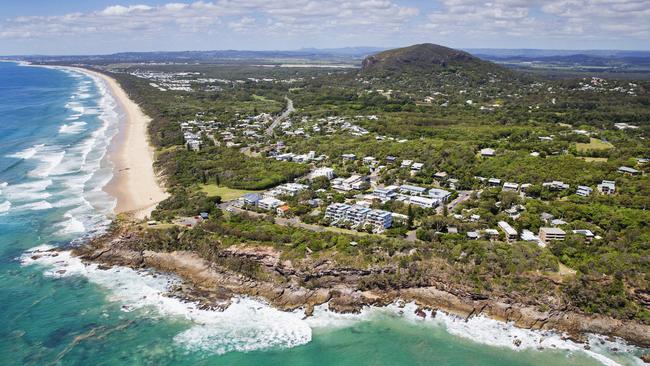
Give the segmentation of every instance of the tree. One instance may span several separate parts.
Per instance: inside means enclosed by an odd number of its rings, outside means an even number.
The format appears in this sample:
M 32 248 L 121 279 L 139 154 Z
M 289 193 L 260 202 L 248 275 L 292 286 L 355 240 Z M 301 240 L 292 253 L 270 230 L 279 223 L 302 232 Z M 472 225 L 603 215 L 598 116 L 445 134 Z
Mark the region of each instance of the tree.
M 407 226 L 409 229 L 413 227 L 414 223 L 414 215 L 413 210 L 411 205 L 409 205 L 408 208 L 407 215 L 408 217 L 407 222 Z

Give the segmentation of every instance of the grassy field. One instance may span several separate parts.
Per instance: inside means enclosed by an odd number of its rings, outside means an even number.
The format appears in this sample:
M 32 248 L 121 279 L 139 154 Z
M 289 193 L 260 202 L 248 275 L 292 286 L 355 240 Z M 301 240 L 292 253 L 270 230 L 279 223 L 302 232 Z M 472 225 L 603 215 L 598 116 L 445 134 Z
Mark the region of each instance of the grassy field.
M 614 147 L 611 143 L 607 142 L 594 138 L 590 138 L 590 142 L 588 143 L 576 143 L 576 149 L 578 152 L 582 152 L 590 150 L 606 150 L 614 148 Z
M 607 162 L 608 160 L 608 158 L 590 157 L 578 157 L 581 159 L 587 162 Z
M 227 201 L 236 199 L 248 193 L 255 193 L 260 191 L 254 191 L 234 189 L 222 186 L 219 186 L 212 184 L 208 185 L 202 185 L 201 190 L 211 197 L 218 196 L 222 197 L 222 201 Z

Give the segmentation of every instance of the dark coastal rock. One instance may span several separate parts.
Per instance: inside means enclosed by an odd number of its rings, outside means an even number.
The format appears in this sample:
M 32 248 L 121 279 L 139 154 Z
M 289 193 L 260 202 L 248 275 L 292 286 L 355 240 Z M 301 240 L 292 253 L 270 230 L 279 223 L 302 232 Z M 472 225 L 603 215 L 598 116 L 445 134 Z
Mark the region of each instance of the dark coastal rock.
M 220 252 L 221 259 L 242 258 L 258 263 L 263 273 L 255 278 L 218 264 L 219 261 L 209 262 L 192 252 L 164 252 L 142 251 L 141 235 L 134 233 L 124 235 L 119 233 L 74 250 L 74 254 L 80 256 L 83 260 L 97 263 L 104 269 L 115 265 L 136 268 L 147 267 L 163 272 L 173 273 L 183 280 L 184 285 L 171 291 L 169 295 L 189 301 L 198 302 L 202 308 L 216 310 L 227 309 L 233 296 L 250 296 L 262 298 L 280 310 L 290 310 L 303 308 L 308 316 L 312 314 L 315 306 L 327 303 L 332 311 L 343 313 L 357 313 L 367 305 L 383 306 L 399 300 L 403 303 L 414 302 L 418 305 L 417 315 L 424 318 L 428 310 L 434 318 L 438 308 L 465 319 L 481 314 L 503 321 L 512 322 L 517 327 L 535 329 L 554 329 L 569 334 L 569 339 L 578 342 L 585 342 L 584 333 L 595 333 L 623 338 L 643 347 L 650 347 L 650 326 L 643 324 L 618 320 L 602 316 L 586 315 L 571 311 L 560 301 L 547 298 L 552 310 L 545 312 L 524 294 L 516 294 L 494 298 L 452 286 L 453 281 L 443 277 L 430 279 L 433 285 L 411 284 L 398 289 L 385 288 L 370 291 L 362 285 L 367 277 L 394 274 L 395 268 L 390 266 L 363 268 L 337 267 L 332 260 L 307 258 L 295 261 L 282 260 L 279 251 L 275 248 L 240 245 Z
M 642 355 L 641 354 L 640 359 L 645 363 L 650 364 L 650 354 L 647 353 Z

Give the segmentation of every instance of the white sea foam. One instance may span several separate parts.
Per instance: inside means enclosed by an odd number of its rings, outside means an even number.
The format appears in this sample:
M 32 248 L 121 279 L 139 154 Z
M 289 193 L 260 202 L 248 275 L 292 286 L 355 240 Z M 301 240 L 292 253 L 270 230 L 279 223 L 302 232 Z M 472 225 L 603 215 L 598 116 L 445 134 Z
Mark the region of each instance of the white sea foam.
M 303 314 L 282 312 L 253 299 L 238 299 L 223 312 L 200 310 L 195 303 L 188 303 L 165 295 L 171 285 L 178 282 L 172 277 L 160 275 L 155 276 L 147 272 L 140 272 L 127 268 L 114 268 L 107 270 L 99 270 L 95 264 L 85 265 L 77 258 L 71 256 L 69 252 L 60 252 L 55 256 L 48 251 L 52 247 L 42 246 L 26 252 L 21 258 L 22 265 L 38 263 L 47 267 L 44 275 L 54 277 L 62 277 L 76 275 L 86 276 L 90 281 L 109 290 L 108 299 L 123 304 L 122 310 L 131 311 L 136 309 L 153 310 L 158 314 L 191 322 L 189 329 L 178 334 L 174 339 L 179 344 L 189 348 L 222 354 L 227 352 L 260 350 L 278 347 L 293 347 L 311 341 L 311 329 L 305 321 L 301 320 Z
M 234 299 L 233 304 L 222 312 L 197 309 L 197 304 L 184 302 L 166 295 L 171 285 L 177 283 L 176 278 L 162 275 L 154 276 L 148 272 L 140 272 L 125 268 L 113 268 L 109 270 L 99 270 L 95 264 L 86 265 L 66 252 L 53 256 L 42 253 L 50 247 L 38 247 L 20 257 L 23 264 L 39 263 L 48 267 L 44 275 L 57 277 L 75 275 L 84 275 L 92 282 L 110 290 L 108 299 L 122 303 L 125 311 L 140 309 L 155 310 L 149 316 L 157 314 L 190 321 L 190 327 L 174 337 L 174 341 L 190 350 L 198 350 L 221 354 L 234 351 L 241 352 L 281 347 L 287 348 L 308 343 L 312 336 L 312 329 L 321 328 L 328 329 L 346 327 L 362 321 L 373 321 L 387 316 L 434 327 L 441 327 L 453 335 L 490 346 L 505 347 L 515 351 L 540 348 L 562 350 L 571 353 L 581 352 L 606 365 L 619 365 L 607 354 L 615 347 L 625 352 L 633 352 L 634 348 L 618 341 L 614 343 L 604 341 L 602 337 L 590 336 L 591 350 L 585 350 L 582 345 L 561 338 L 559 334 L 549 331 L 536 331 L 516 328 L 511 324 L 504 323 L 481 316 L 472 318 L 467 321 L 439 311 L 434 319 L 427 311 L 427 319 L 422 319 L 414 314 L 417 307 L 413 302 L 402 307 L 394 304 L 382 308 L 366 306 L 360 314 L 338 314 L 329 311 L 326 304 L 316 307 L 313 316 L 305 318 L 303 311 L 281 312 L 260 301 L 247 298 Z M 514 345 L 515 340 L 521 340 L 519 347 Z
M 43 144 L 38 144 L 18 152 L 7 156 L 10 157 L 22 159 L 26 159 L 24 160 L 30 159 L 42 149 L 45 145 Z
M 79 114 L 84 114 L 84 113 L 86 109 L 80 102 L 70 102 L 66 104 L 66 108 L 67 108 Z
M 36 168 L 29 172 L 29 176 L 45 178 L 49 176 L 57 167 L 62 162 L 65 155 L 65 151 L 53 151 L 53 149 L 48 149 L 48 151 L 40 151 L 36 157 L 40 162 Z
M 45 190 L 52 184 L 52 179 L 47 179 L 34 181 L 13 185 L 7 185 L 3 190 L 3 195 L 12 201 L 17 202 L 31 202 L 39 200 L 43 200 L 51 196 L 51 194 Z
M 85 233 L 86 229 L 82 221 L 68 212 L 63 216 L 67 219 L 56 225 L 61 228 L 57 233 L 58 235 L 65 236 L 72 234 Z
M 11 202 L 9 201 L 5 201 L 1 203 L 0 204 L 0 214 L 4 214 L 8 212 L 11 208 Z
M 50 202 L 46 201 L 42 200 L 44 201 L 38 201 L 14 207 L 16 211 L 30 210 L 32 211 L 43 210 L 53 208 L 52 204 Z
M 66 124 L 62 125 L 59 129 L 59 133 L 66 134 L 75 134 L 80 132 L 84 130 L 84 128 L 83 127 L 87 125 L 87 123 L 82 121 L 78 121 L 80 122 L 74 122 L 70 124 Z

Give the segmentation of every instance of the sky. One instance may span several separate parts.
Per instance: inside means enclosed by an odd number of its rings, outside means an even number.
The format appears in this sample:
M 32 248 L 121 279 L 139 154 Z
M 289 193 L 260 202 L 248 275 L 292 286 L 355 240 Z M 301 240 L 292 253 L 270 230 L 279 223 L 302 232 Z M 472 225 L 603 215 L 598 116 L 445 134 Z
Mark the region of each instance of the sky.
M 332 0 L 223 0 L 201 1 L 161 0 L 0 0 L 0 55 L 36 54 L 103 54 L 132 51 L 222 50 L 291 50 L 303 48 L 330 48 L 368 46 L 389 48 L 427 42 L 458 48 L 501 48 L 650 50 L 650 0 Z

